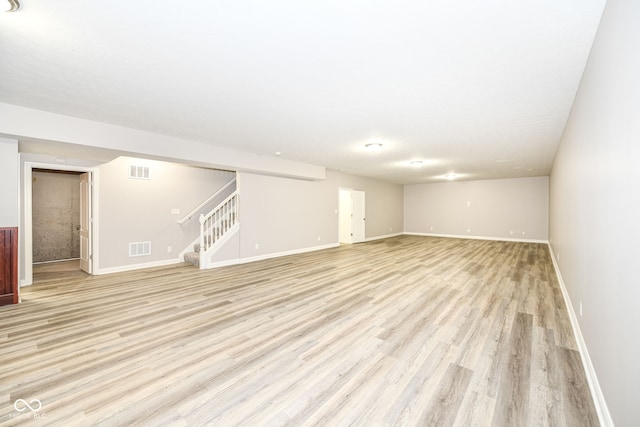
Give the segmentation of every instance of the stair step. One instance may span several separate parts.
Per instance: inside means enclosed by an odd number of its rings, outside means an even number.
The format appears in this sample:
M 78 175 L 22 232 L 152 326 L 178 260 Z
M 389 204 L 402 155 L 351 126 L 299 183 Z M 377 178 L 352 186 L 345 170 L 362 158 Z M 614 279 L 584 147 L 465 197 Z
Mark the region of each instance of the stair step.
M 195 252 L 184 253 L 184 261 L 193 265 L 197 267 L 199 267 L 199 262 L 200 256 L 199 258 L 199 253 Z

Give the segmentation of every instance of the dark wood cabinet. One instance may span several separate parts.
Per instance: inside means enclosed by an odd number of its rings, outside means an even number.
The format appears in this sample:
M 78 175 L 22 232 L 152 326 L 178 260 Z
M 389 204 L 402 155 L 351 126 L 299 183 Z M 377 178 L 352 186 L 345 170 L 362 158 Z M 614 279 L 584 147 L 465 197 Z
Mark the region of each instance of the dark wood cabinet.
M 18 303 L 18 236 L 18 230 L 15 226 L 10 228 L 0 228 L 0 305 L 13 304 Z

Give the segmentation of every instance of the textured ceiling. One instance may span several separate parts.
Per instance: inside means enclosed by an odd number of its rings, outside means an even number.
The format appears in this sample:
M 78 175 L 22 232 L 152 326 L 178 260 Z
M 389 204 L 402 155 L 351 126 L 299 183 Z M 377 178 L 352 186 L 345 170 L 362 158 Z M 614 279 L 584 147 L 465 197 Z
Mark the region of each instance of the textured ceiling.
M 604 4 L 604 0 L 468 1 L 234 1 L 182 2 L 155 0 L 94 2 L 79 0 L 23 0 L 21 11 L 0 15 L 0 102 L 14 104 L 269 155 L 280 152 L 282 157 L 399 183 L 435 182 L 451 171 L 463 180 L 547 175 L 575 95 Z M 366 152 L 363 145 L 376 137 L 384 146 L 379 153 Z M 424 160 L 421 168 L 410 167 L 409 160 Z

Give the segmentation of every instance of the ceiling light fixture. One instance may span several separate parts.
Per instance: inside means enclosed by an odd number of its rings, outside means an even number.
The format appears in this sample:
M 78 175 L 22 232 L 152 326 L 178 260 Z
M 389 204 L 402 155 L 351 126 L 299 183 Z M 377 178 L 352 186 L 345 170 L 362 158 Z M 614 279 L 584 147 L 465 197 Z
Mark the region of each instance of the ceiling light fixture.
M 450 173 L 446 175 L 445 174 L 445 178 L 449 180 L 452 180 L 456 178 L 456 174 L 454 173 Z
M 20 7 L 20 4 L 18 0 L 4 0 L 4 4 L 3 9 L 6 12 L 13 12 L 17 11 Z
M 419 160 L 415 160 L 410 162 L 410 165 L 414 167 L 418 167 L 422 166 L 423 162 L 424 161 Z
M 365 149 L 366 148 L 370 151 L 375 152 L 379 151 L 382 147 L 382 144 L 380 143 L 369 143 L 365 145 Z

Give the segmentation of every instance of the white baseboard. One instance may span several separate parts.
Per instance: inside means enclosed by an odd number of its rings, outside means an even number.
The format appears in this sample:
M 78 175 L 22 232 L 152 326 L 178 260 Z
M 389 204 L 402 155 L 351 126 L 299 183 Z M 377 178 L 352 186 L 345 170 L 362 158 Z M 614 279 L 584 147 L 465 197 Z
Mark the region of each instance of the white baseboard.
M 497 237 L 466 235 L 438 234 L 434 233 L 425 233 L 405 232 L 402 234 L 409 235 L 435 237 L 453 238 L 464 239 L 484 240 L 499 241 L 519 242 L 526 243 L 540 243 L 547 244 L 549 240 L 513 238 Z
M 396 233 L 378 236 L 366 238 L 364 241 L 365 242 L 373 241 L 383 239 L 400 236 L 404 234 L 406 234 L 402 232 L 400 232 Z
M 135 270 L 169 265 L 182 263 L 184 261 L 178 258 L 174 258 L 172 259 L 135 264 L 115 267 L 107 268 L 103 268 L 94 270 L 93 275 L 99 275 L 108 274 Z
M 259 256 L 235 259 L 222 261 L 210 264 L 208 268 L 214 268 L 232 265 L 248 263 L 273 258 L 304 253 L 326 249 L 333 248 L 340 246 L 339 242 L 329 244 L 293 250 L 260 255 Z M 403 235 L 405 233 L 396 233 L 387 235 L 371 237 L 364 240 L 366 242 Z
M 563 296 L 579 351 L 595 407 L 601 426 L 606 427 L 613 427 L 614 425 L 603 394 L 599 384 L 595 370 L 589 355 L 588 349 L 584 340 L 577 317 L 557 263 L 551 244 L 548 245 L 553 264 Z
M 272 253 L 251 257 L 234 259 L 217 262 L 209 265 L 209 269 L 239 264 L 243 264 L 258 261 L 274 258 L 304 253 L 309 252 L 338 247 L 340 243 L 333 243 L 329 244 L 281 252 Z
M 338 242 L 329 244 L 310 247 L 288 251 L 279 252 L 260 255 L 252 257 L 242 258 L 239 261 L 239 263 L 245 263 L 263 260 L 273 258 L 310 252 L 331 248 L 338 247 L 339 243 Z

